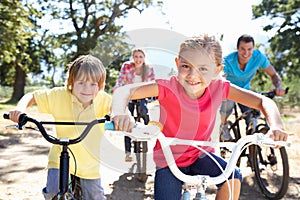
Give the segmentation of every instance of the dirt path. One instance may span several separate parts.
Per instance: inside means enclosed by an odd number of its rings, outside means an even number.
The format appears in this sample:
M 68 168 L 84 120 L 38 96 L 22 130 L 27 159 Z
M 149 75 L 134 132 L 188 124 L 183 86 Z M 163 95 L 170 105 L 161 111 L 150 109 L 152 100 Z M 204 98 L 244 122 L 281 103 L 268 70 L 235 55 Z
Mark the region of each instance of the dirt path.
M 4 129 L 5 125 L 10 123 L 1 119 L 0 127 L 0 200 L 39 200 L 43 199 L 40 188 L 44 187 L 46 176 L 47 153 L 50 145 L 37 133 L 30 131 L 26 133 L 11 132 Z M 116 165 L 113 163 L 106 162 L 103 164 L 102 171 L 103 176 L 102 181 L 105 188 L 106 196 L 112 200 L 138 200 L 153 199 L 153 175 L 154 167 L 150 160 L 148 163 L 148 180 L 144 183 L 137 181 L 128 171 L 132 164 L 123 162 L 123 156 L 122 137 L 108 134 L 106 139 L 107 145 L 103 147 L 103 151 L 106 156 L 111 156 L 111 152 L 110 148 L 111 142 L 118 143 L 116 151 L 113 151 L 116 156 L 114 160 L 110 161 L 120 163 L 118 169 L 111 167 Z M 300 153 L 299 149 L 300 143 L 300 114 L 299 116 L 286 122 L 286 129 L 296 134 L 289 139 L 292 141 L 292 148 L 287 149 L 288 151 L 290 166 L 290 179 L 288 192 L 284 199 L 289 200 L 300 199 Z M 253 199 L 260 200 L 264 199 L 255 183 L 253 175 L 245 166 L 242 170 L 244 177 L 240 200 Z M 209 198 L 213 199 L 214 189 L 209 189 Z

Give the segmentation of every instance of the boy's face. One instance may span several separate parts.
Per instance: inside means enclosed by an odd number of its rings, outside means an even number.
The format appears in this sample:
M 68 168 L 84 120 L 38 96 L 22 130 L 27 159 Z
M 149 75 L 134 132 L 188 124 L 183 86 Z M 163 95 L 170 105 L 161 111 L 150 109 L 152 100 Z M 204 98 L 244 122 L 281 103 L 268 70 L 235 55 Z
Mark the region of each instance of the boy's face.
M 91 104 L 92 100 L 94 99 L 97 94 L 99 90 L 98 83 L 89 79 L 80 78 L 76 80 L 75 80 L 72 92 L 73 95 L 82 103 L 84 107 L 86 107 Z
M 187 95 L 192 98 L 198 98 L 202 96 L 206 88 L 210 83 L 216 77 L 220 71 L 221 66 L 218 68 L 212 59 L 208 54 L 196 50 L 190 49 L 192 50 L 185 50 L 180 53 L 179 58 L 176 58 L 176 62 L 178 70 L 178 78 L 180 83 L 183 87 Z

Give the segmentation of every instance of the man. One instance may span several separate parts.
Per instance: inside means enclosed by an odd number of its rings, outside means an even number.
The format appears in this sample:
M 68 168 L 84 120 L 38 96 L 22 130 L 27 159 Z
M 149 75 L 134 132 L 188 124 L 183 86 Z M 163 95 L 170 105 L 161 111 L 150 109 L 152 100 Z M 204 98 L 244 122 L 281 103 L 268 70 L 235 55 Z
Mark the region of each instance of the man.
M 255 43 L 253 37 L 249 35 L 245 34 L 240 36 L 237 42 L 237 51 L 235 51 L 226 56 L 223 61 L 224 69 L 224 77 L 232 83 L 236 85 L 245 89 L 250 90 L 250 83 L 256 72 L 260 68 L 262 68 L 266 74 L 270 77 L 275 88 L 276 94 L 277 96 L 281 96 L 285 94 L 285 91 L 282 87 L 282 82 L 280 77 L 271 64 L 267 57 L 258 50 L 254 48 Z M 229 134 L 228 125 L 226 124 L 228 116 L 231 114 L 234 106 L 234 102 L 229 100 L 222 102 L 220 110 L 221 119 L 220 132 L 220 138 L 225 141 L 232 140 L 232 136 Z M 242 112 L 246 112 L 249 108 L 243 105 L 239 104 L 238 105 Z M 250 119 L 246 119 L 246 124 L 248 125 Z

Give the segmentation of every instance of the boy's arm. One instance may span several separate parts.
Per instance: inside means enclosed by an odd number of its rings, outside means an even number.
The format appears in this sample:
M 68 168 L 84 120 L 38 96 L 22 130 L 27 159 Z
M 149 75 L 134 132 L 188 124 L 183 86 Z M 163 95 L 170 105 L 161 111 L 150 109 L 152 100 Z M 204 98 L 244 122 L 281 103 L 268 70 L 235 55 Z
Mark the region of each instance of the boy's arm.
M 19 116 L 21 114 L 25 112 L 27 108 L 28 107 L 34 104 L 36 104 L 33 93 L 27 93 L 21 98 L 17 104 L 17 105 L 14 109 L 9 112 L 10 119 L 15 122 L 18 122 Z

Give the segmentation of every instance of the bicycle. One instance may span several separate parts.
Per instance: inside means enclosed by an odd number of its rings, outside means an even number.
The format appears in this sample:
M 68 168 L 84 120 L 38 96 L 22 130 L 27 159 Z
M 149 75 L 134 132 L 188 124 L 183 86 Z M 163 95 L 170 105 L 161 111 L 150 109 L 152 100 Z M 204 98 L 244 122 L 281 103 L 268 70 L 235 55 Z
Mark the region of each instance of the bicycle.
M 44 139 L 53 144 L 61 145 L 62 149 L 60 157 L 59 180 L 59 191 L 57 195 L 52 200 L 78 200 L 83 199 L 81 192 L 81 189 L 79 179 L 75 174 L 73 175 L 69 174 L 69 150 L 68 146 L 81 142 L 87 135 L 93 126 L 99 123 L 105 123 L 108 119 L 106 118 L 96 119 L 90 122 L 61 122 L 43 121 L 39 121 L 26 115 L 25 113 L 20 115 L 18 124 L 15 126 L 20 130 L 27 128 L 35 130 L 40 132 L 44 138 Z M 78 137 L 73 139 L 67 138 L 57 138 L 53 136 L 48 134 L 44 125 L 69 125 L 86 126 L 82 133 Z M 28 127 L 24 126 L 29 122 L 35 124 L 37 128 Z M 3 118 L 5 119 L 9 119 L 9 115 L 4 113 Z M 70 151 L 71 155 L 73 153 Z
M 289 178 L 289 167 L 288 156 L 285 147 L 275 149 L 270 147 L 264 147 L 253 145 L 243 151 L 237 162 L 237 166 L 240 166 L 241 157 L 247 157 L 247 164 L 255 174 L 255 178 L 261 191 L 267 199 L 279 199 L 283 197 L 286 193 L 288 188 Z M 269 131 L 269 127 L 265 117 L 260 116 L 260 112 L 254 109 L 251 109 L 239 115 L 237 110 L 237 106 L 235 103 L 233 115 L 235 119 L 227 121 L 229 132 L 233 137 L 233 142 L 239 141 L 242 137 L 241 132 L 240 121 L 249 117 L 250 117 L 249 123 L 245 130 L 246 135 L 251 135 L 257 132 L 265 134 Z M 261 94 L 271 99 L 275 97 L 275 92 L 274 91 L 270 92 L 262 92 Z M 227 149 L 223 147 L 219 149 L 222 157 L 226 159 L 226 154 L 231 152 Z M 288 93 L 288 87 L 285 92 Z
M 136 168 L 136 171 L 135 176 L 139 181 L 144 182 L 147 180 L 148 175 L 146 174 L 147 158 L 148 146 L 147 141 L 133 141 L 134 155 L 135 153 L 136 159 L 136 163 L 133 164 L 129 171 L 130 173 L 134 173 L 134 168 Z M 131 100 L 132 106 L 131 114 L 132 114 L 136 122 L 141 122 L 141 119 L 143 119 L 144 124 L 148 124 L 149 118 L 148 119 L 144 119 L 141 112 L 140 107 L 141 99 L 136 99 L 138 100 Z M 143 100 L 147 101 L 147 98 Z M 146 115 L 146 113 L 143 114 Z
M 217 142 L 201 141 L 187 140 L 175 138 L 169 138 L 165 136 L 161 131 L 159 126 L 155 123 L 150 122 L 149 125 L 143 126 L 138 126 L 132 129 L 131 133 L 120 131 L 116 131 L 132 138 L 132 140 L 138 141 L 142 141 L 159 140 L 168 165 L 172 173 L 179 179 L 184 183 L 188 185 L 192 185 L 196 186 L 197 190 L 194 200 L 206 200 L 206 191 L 207 187 L 211 185 L 215 185 L 221 183 L 225 181 L 229 184 L 227 181 L 228 178 L 234 170 L 241 153 L 243 150 L 251 145 L 257 145 L 262 146 L 266 145 L 270 147 L 283 146 L 290 146 L 291 144 L 287 142 L 279 141 L 274 141 L 262 133 L 255 133 L 244 137 L 235 142 Z M 188 145 L 193 146 L 197 148 L 205 153 L 209 156 L 208 152 L 204 151 L 200 146 L 225 147 L 231 150 L 232 152 L 227 165 L 225 169 L 220 168 L 222 172 L 222 174 L 216 177 L 212 177 L 205 175 L 187 175 L 180 171 L 176 164 L 173 156 L 171 150 L 170 145 Z M 114 126 L 113 123 L 107 123 L 105 129 L 108 130 L 114 130 Z M 189 196 L 184 196 L 183 192 L 183 200 L 189 200 Z M 231 195 L 233 192 L 231 190 Z

